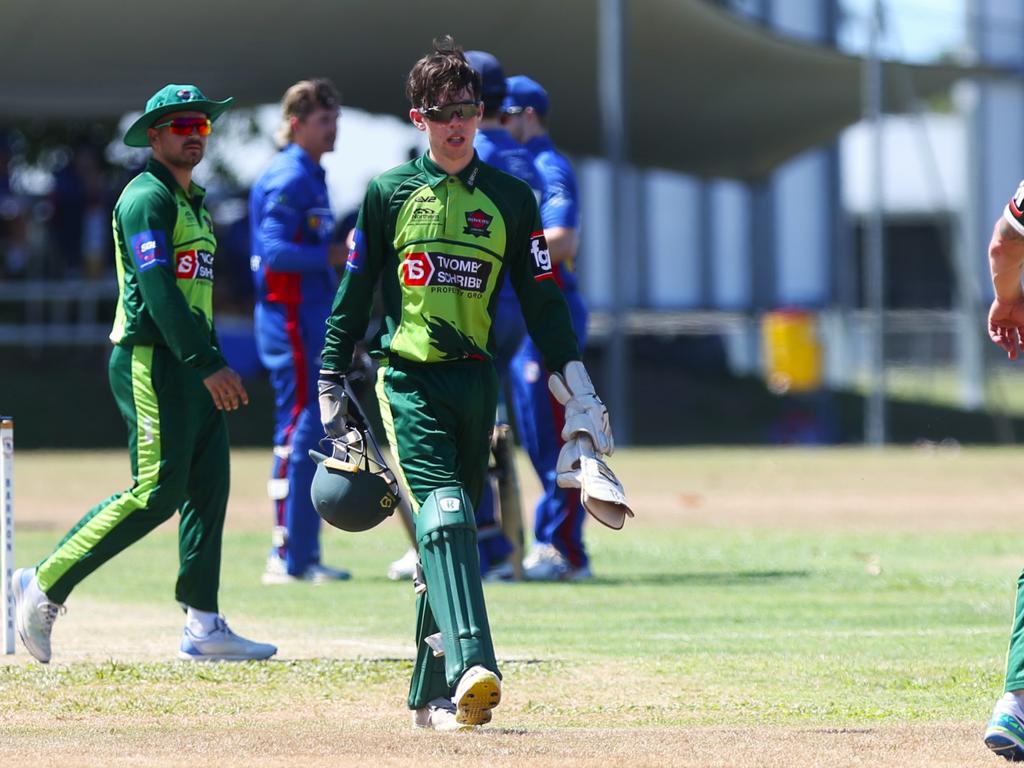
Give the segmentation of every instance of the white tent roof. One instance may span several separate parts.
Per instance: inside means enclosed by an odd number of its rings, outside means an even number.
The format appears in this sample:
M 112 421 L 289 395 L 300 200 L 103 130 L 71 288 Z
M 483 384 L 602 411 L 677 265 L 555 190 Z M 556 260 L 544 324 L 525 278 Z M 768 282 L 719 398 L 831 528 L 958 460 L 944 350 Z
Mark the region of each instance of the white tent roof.
M 112 115 L 140 109 L 150 94 L 167 82 L 195 83 L 214 99 L 234 95 L 242 105 L 277 101 L 287 86 L 301 78 L 326 74 L 340 86 L 346 104 L 374 112 L 405 114 L 404 79 L 411 64 L 429 48 L 431 38 L 450 31 L 464 47 L 490 50 L 501 59 L 508 74 L 527 73 L 547 86 L 552 100 L 551 130 L 563 147 L 576 154 L 597 155 L 602 151 L 597 78 L 597 0 L 478 0 L 470 4 L 453 0 L 292 0 L 286 3 L 257 0 L 176 0 L 172 3 L 62 0 L 5 0 L 0 31 L 0 120 Z M 747 178 L 759 176 L 798 152 L 832 137 L 860 117 L 862 61 L 833 50 L 781 38 L 703 0 L 636 0 L 627 3 L 626 120 L 630 161 L 697 174 Z M 967 71 L 959 68 L 897 65 L 887 66 L 887 106 L 900 111 L 918 97 L 942 90 Z

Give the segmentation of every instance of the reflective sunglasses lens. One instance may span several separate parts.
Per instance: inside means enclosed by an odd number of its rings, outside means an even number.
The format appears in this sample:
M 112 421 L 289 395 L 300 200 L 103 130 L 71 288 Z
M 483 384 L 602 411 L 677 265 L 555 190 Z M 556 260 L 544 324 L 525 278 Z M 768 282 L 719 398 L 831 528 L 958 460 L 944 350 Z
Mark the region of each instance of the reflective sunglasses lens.
M 199 118 L 176 118 L 168 123 L 172 133 L 183 136 L 191 135 L 193 131 L 197 129 L 200 136 L 208 136 L 212 131 L 212 123 L 209 119 Z
M 446 123 L 451 121 L 453 117 L 458 116 L 463 119 L 467 119 L 477 116 L 479 112 L 479 108 L 477 104 L 473 102 L 463 102 L 434 107 L 423 110 L 423 114 L 427 119 L 438 122 Z

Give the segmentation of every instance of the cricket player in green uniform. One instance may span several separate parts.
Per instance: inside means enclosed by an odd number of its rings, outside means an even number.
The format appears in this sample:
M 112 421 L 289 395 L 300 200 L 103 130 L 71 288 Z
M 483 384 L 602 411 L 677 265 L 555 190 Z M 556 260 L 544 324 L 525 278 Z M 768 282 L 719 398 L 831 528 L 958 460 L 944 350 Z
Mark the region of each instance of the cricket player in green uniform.
M 501 685 L 483 595 L 473 509 L 483 490 L 497 395 L 494 318 L 501 284 L 512 281 L 529 330 L 551 371 L 564 372 L 574 396 L 572 405 L 597 444 L 611 445 L 606 412 L 583 369 L 567 306 L 553 275 L 534 194 L 526 183 L 478 160 L 473 144 L 481 113 L 480 80 L 449 36 L 414 65 L 407 82 L 411 122 L 428 136 L 429 152 L 372 180 L 362 205 L 348 261 L 328 322 L 319 385 L 321 420 L 329 438 L 343 437 L 348 407 L 343 376 L 367 327 L 375 286 L 380 279 L 384 308 L 384 323 L 371 344 L 372 354 L 380 359 L 376 389 L 388 438 L 412 499 L 420 564 L 417 585 L 416 659 L 408 699 L 415 727 L 454 730 L 485 724 L 501 697 Z
M 277 652 L 273 645 L 253 642 L 233 633 L 219 614 L 218 599 L 222 534 L 229 488 L 229 444 L 224 412 L 249 402 L 238 373 L 228 367 L 219 349 L 213 322 L 213 282 L 216 245 L 211 218 L 204 205 L 205 191 L 191 180 L 193 168 L 202 160 L 212 124 L 233 100 L 210 101 L 193 85 L 166 85 L 149 100 L 144 114 L 129 128 L 123 140 L 130 146 L 151 147 L 153 154 L 144 171 L 127 184 L 114 209 L 113 225 L 119 293 L 111 339 L 114 345 L 109 364 L 110 386 L 128 429 L 133 486 L 92 508 L 36 567 L 19 569 L 14 575 L 17 630 L 29 652 L 43 664 L 51 660 L 51 627 L 73 588 L 90 573 L 179 511 L 179 567 L 175 597 L 188 613 L 178 655 L 185 660 L 265 659 Z

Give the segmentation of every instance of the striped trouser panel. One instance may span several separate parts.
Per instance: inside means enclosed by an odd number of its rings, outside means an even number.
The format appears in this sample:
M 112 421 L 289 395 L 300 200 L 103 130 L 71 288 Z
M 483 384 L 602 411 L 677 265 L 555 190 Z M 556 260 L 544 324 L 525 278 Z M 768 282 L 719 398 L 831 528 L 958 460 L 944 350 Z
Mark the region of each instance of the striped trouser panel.
M 202 430 L 197 429 L 197 414 L 212 410 L 222 422 L 198 376 L 175 360 L 167 348 L 115 346 L 110 359 L 109 372 L 112 391 L 128 429 L 133 486 L 96 505 L 67 533 L 54 550 L 38 565 L 37 576 L 40 587 L 53 602 L 63 603 L 76 585 L 93 571 L 182 509 L 181 539 L 193 542 L 181 551 L 183 565 L 189 549 L 209 550 L 208 539 L 216 545 L 216 572 L 210 575 L 208 566 L 187 581 L 212 580 L 212 594 L 209 586 L 182 596 L 182 576 L 179 572 L 178 598 L 190 605 L 215 610 L 219 563 L 220 536 L 227 495 L 226 433 L 222 439 L 224 458 L 221 469 L 223 490 L 212 493 L 213 504 L 205 503 L 208 514 L 191 513 L 192 523 L 186 527 L 185 516 L 191 493 L 192 465 Z M 199 396 L 211 405 L 196 409 Z M 205 438 L 220 437 L 207 431 Z M 221 453 L 219 442 L 214 453 Z

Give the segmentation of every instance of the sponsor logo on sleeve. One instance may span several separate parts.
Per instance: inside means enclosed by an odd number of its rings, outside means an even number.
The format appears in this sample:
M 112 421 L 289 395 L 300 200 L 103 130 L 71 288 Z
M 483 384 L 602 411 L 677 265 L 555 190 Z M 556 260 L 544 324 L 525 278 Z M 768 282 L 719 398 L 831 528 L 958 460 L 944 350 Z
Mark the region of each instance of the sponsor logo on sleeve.
M 533 262 L 533 270 L 534 280 L 538 281 L 546 279 L 553 279 L 552 264 L 546 240 L 543 231 L 539 231 L 531 234 L 530 239 L 530 251 Z
M 130 246 L 139 270 L 143 271 L 158 264 L 167 265 L 168 261 L 165 234 L 161 231 L 148 230 L 130 237 Z
M 478 237 L 485 237 L 489 238 L 491 234 L 489 227 L 494 217 L 480 209 L 465 213 L 467 225 L 464 229 L 462 233 Z
M 363 260 L 365 253 L 365 237 L 362 228 L 355 228 L 353 236 L 353 244 L 349 251 L 346 262 L 346 271 L 357 272 L 361 270 Z
M 312 208 L 307 211 L 306 219 L 307 227 L 309 231 L 317 242 L 328 242 L 333 233 L 334 225 L 334 219 L 333 214 L 329 209 L 323 208 Z
M 214 258 L 213 253 L 205 250 L 191 249 L 176 253 L 175 259 L 176 263 L 176 277 L 180 279 L 213 281 L 213 266 Z
M 454 292 L 474 294 L 481 294 L 485 291 L 493 266 L 490 262 L 477 258 L 439 253 L 414 252 L 408 254 L 402 262 L 402 279 L 405 285 L 412 287 L 428 287 L 437 292 Z
M 1015 217 L 1020 218 L 1024 215 L 1024 181 L 1022 181 L 1018 187 L 1015 194 L 1010 203 L 1011 211 Z

